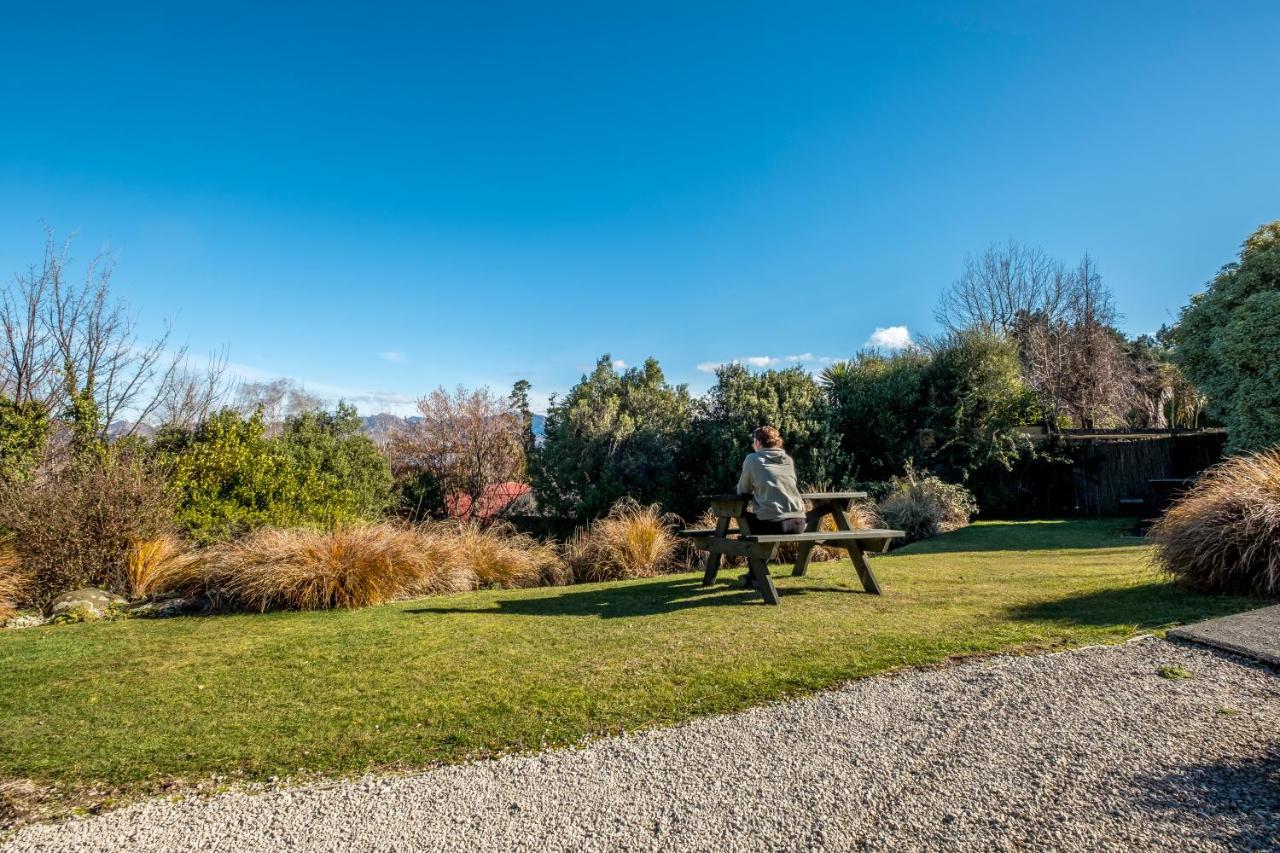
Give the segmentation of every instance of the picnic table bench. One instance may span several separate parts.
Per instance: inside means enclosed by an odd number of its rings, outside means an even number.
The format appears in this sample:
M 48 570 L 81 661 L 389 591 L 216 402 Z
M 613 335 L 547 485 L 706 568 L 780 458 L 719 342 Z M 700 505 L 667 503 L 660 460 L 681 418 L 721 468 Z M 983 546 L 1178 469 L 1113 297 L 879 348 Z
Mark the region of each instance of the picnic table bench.
M 709 586 L 715 581 L 723 555 L 747 557 L 748 565 L 748 580 L 768 604 L 778 605 L 780 601 L 767 566 L 781 543 L 796 543 L 799 548 L 791 576 L 803 576 L 806 572 L 813 548 L 820 544 L 847 550 L 867 593 L 881 594 L 881 588 L 865 555 L 885 551 L 893 539 L 905 537 L 902 531 L 886 529 L 854 529 L 848 518 L 853 502 L 866 497 L 866 492 L 810 492 L 801 495 L 811 507 L 806 513 L 805 531 L 800 533 L 757 535 L 750 531 L 751 518 L 746 511 L 752 496 L 733 494 L 703 496 L 701 500 L 709 501 L 717 526 L 709 529 L 686 529 L 679 534 L 691 540 L 694 548 L 708 553 L 702 586 Z M 823 519 L 832 515 L 837 531 L 820 531 Z M 736 521 L 736 531 L 729 526 Z

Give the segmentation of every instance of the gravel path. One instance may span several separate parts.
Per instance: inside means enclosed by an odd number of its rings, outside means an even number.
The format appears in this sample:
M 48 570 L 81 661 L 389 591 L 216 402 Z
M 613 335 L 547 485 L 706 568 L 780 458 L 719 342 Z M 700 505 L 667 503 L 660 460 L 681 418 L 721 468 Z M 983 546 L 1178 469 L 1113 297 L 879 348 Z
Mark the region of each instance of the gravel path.
M 3 850 L 442 850 L 610 850 L 1017 849 L 1277 849 L 1280 837 L 1280 674 L 1190 645 L 1145 639 L 1118 646 L 1033 657 L 999 657 L 948 668 L 867 679 L 814 697 L 642 734 L 598 741 L 584 748 L 434 770 L 421 774 L 172 803 L 154 800 L 84 821 L 27 827 Z M 1158 674 L 1165 665 L 1183 667 L 1193 677 L 1176 681 Z

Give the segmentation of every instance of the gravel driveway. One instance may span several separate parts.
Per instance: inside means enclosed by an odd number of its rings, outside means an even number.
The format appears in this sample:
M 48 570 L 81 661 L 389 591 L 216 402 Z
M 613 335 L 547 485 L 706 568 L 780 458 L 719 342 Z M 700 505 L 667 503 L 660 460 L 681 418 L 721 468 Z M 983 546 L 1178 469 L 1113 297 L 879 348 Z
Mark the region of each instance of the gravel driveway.
M 1042 656 L 992 658 L 947 668 L 866 679 L 817 696 L 670 729 L 598 741 L 588 747 L 441 769 L 420 774 L 171 803 L 154 800 L 88 820 L 28 827 L 4 846 L 3 850 L 442 850 L 612 850 L 1015 849 L 1276 849 L 1280 835 L 1280 674 L 1201 648 L 1145 638 L 1128 644 Z M 1193 677 L 1172 680 L 1158 674 L 1166 666 L 1182 667 Z

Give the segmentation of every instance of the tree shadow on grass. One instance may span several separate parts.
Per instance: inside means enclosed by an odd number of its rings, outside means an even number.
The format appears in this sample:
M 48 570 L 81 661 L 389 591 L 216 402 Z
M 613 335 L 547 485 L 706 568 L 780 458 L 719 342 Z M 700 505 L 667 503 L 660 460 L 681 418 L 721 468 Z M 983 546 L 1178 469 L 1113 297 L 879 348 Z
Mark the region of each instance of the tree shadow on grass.
M 1259 599 L 1199 594 L 1172 582 L 1153 582 L 1131 587 L 1105 589 L 1076 594 L 1053 600 L 1016 605 L 1007 609 L 1007 615 L 1014 620 L 1056 622 L 1073 626 L 1134 626 L 1139 629 L 1155 629 L 1222 616 L 1266 606 L 1269 602 Z
M 1154 811 L 1203 828 L 1211 827 L 1217 841 L 1227 849 L 1275 849 L 1280 835 L 1280 752 L 1273 750 L 1268 753 L 1240 758 L 1224 758 L 1216 761 L 1179 767 L 1139 781 L 1144 793 L 1138 799 L 1139 804 Z
M 526 596 L 498 599 L 492 607 L 483 609 L 443 606 L 424 606 L 407 609 L 407 614 L 495 614 L 527 616 L 595 616 L 599 618 L 620 618 L 658 615 L 693 608 L 736 606 L 741 607 L 766 606 L 756 590 L 736 588 L 736 578 L 723 578 L 711 587 L 702 587 L 699 578 L 682 578 L 622 586 L 614 584 L 592 585 L 586 588 L 568 587 L 554 595 Z M 799 587 L 789 584 L 777 587 L 780 598 L 785 601 L 811 594 L 868 594 L 859 589 L 823 587 Z
M 895 549 L 894 553 L 919 554 L 974 552 L 1069 550 L 1114 548 L 1143 545 L 1146 541 L 1141 537 L 1132 535 L 1132 519 L 1110 518 L 1097 520 L 1053 520 L 1030 522 L 993 522 L 970 526 Z

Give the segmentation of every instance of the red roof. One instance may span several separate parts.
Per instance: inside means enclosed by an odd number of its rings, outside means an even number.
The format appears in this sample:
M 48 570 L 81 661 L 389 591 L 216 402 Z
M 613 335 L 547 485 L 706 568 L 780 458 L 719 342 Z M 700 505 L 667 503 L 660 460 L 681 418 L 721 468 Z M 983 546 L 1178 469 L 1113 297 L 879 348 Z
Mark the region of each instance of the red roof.
M 525 483 L 511 481 L 487 486 L 473 509 L 471 496 L 459 493 L 449 496 L 445 502 L 450 517 L 475 520 L 486 522 L 491 520 L 519 498 L 531 492 L 531 486 Z

